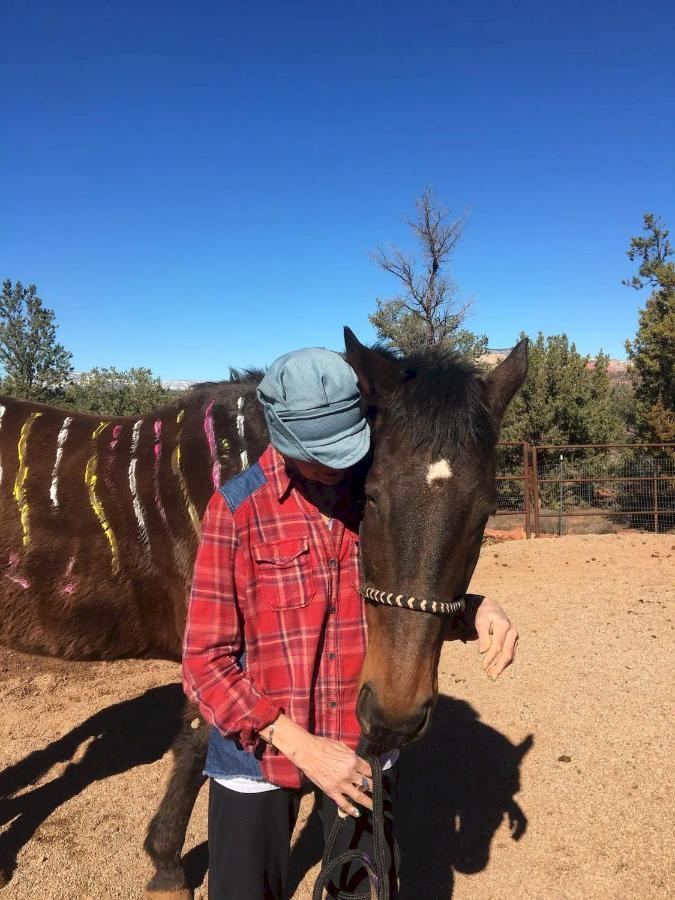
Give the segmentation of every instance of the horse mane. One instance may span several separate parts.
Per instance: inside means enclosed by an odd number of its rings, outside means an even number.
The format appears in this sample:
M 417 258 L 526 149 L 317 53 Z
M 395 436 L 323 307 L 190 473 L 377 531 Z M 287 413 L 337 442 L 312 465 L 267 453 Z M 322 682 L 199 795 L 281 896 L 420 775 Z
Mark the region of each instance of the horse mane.
M 256 385 L 261 381 L 265 374 L 265 370 L 257 367 L 239 369 L 230 367 L 228 379 L 217 381 L 207 381 L 195 383 L 190 386 L 189 391 L 196 391 L 206 389 L 210 389 L 230 384 L 251 384 Z
M 398 355 L 386 348 L 375 346 L 375 350 L 396 365 L 401 371 L 401 384 L 387 399 L 387 421 L 405 434 L 415 448 L 431 445 L 432 454 L 443 456 L 452 451 L 463 456 L 478 453 L 481 457 L 497 439 L 497 426 L 487 400 L 481 371 L 455 351 L 434 347 L 405 356 Z

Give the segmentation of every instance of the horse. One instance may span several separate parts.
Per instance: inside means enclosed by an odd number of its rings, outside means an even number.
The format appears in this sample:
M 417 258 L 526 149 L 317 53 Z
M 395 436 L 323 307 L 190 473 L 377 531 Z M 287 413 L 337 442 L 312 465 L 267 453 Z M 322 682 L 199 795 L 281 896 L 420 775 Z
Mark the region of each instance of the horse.
M 93 416 L 0 396 L 0 644 L 25 652 L 76 660 L 152 658 L 180 661 L 183 630 L 201 519 L 212 492 L 260 455 L 269 441 L 261 408 L 254 391 L 261 374 L 251 373 L 230 381 L 203 383 L 152 413 L 137 418 Z M 479 553 L 483 529 L 495 502 L 494 454 L 502 413 L 524 380 L 528 364 L 525 340 L 487 376 L 451 354 L 430 350 L 402 359 L 366 347 L 345 327 L 345 356 L 357 375 L 373 438 L 365 487 L 361 540 L 362 569 L 366 581 L 390 592 L 435 598 L 460 597 L 467 589 Z M 356 708 L 364 735 L 382 748 L 399 746 L 420 736 L 426 728 L 437 691 L 438 658 L 446 632 L 444 620 L 432 613 L 367 604 L 368 646 Z M 173 769 L 159 807 L 149 824 L 144 846 L 156 869 L 147 887 L 148 897 L 181 900 L 191 897 L 180 858 L 187 824 L 204 777 L 202 772 L 210 729 L 194 706 L 186 702 L 182 729 L 173 747 Z M 4 860 L 5 874 L 10 875 L 16 861 Z

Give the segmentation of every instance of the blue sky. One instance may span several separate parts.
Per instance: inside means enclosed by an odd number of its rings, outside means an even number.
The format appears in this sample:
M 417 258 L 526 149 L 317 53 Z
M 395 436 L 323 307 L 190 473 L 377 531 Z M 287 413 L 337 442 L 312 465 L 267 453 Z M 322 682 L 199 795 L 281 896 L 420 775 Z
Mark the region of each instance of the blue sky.
M 74 353 L 74 367 L 147 365 L 164 378 L 219 378 L 233 365 L 264 364 L 295 346 L 320 345 L 339 349 L 345 322 L 365 341 L 375 337 L 367 319 L 378 297 L 389 297 L 396 285 L 368 259 L 377 244 L 413 245 L 403 220 L 426 184 L 457 213 L 468 208 L 469 224 L 453 271 L 463 296 L 475 301 L 469 325 L 498 347 L 514 344 L 519 332 L 567 332 L 583 352 L 605 351 L 623 357 L 623 340 L 634 334 L 642 296 L 620 285 L 632 270 L 624 251 L 647 211 L 658 213 L 675 229 L 675 6 L 660 2 L 373 2 L 197 3 L 157 2 L 6 2 L 3 6 L 0 277 L 36 282 L 46 304 L 56 310 L 61 341 Z

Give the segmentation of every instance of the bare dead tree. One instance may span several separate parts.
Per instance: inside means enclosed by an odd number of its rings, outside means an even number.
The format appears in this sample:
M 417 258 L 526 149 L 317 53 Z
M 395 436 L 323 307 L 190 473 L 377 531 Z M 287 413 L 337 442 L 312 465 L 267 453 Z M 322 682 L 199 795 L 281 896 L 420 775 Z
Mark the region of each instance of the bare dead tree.
M 384 271 L 394 276 L 400 282 L 400 293 L 387 300 L 377 299 L 375 312 L 368 317 L 382 339 L 405 354 L 445 342 L 472 356 L 479 355 L 487 339 L 473 335 L 462 327 L 472 302 L 460 302 L 458 289 L 447 269 L 452 254 L 461 239 L 467 223 L 466 212 L 455 220 L 450 219 L 450 212 L 436 201 L 431 188 L 427 188 L 416 202 L 416 219 L 405 219 L 420 244 L 423 266 L 418 270 L 416 258 L 393 245 L 386 251 L 380 247 L 372 254 L 373 261 Z

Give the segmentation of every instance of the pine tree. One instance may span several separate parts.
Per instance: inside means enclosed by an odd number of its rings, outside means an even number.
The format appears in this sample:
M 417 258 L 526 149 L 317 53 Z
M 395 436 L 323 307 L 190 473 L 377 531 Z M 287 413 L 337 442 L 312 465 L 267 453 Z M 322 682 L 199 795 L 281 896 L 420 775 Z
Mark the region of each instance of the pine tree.
M 636 417 L 638 434 L 645 439 L 654 442 L 675 442 L 675 263 L 669 258 L 673 256 L 668 230 L 662 227 L 661 219 L 648 213 L 644 217 L 644 236 L 633 237 L 627 254 L 631 262 L 640 261 L 638 274 L 624 281 L 624 285 L 640 290 L 648 286 L 653 289 L 644 308 L 640 310 L 638 330 L 633 341 L 626 341 L 626 349 L 631 362 L 630 375 L 633 382 L 637 404 Z
M 611 443 L 623 435 L 623 426 L 617 411 L 608 374 L 609 357 L 600 350 L 594 361 L 580 354 L 565 334 L 546 337 L 540 332 L 535 341 L 530 341 L 528 351 L 528 375 L 524 385 L 509 407 L 501 431 L 501 441 L 526 441 L 539 444 Z
M 13 285 L 10 279 L 4 281 L 0 298 L 0 365 L 5 373 L 0 386 L 4 392 L 21 398 L 42 401 L 53 400 L 61 394 L 72 372 L 71 360 L 73 355 L 56 341 L 55 311 L 44 307 L 35 285 L 31 284 L 25 289 L 19 280 Z

